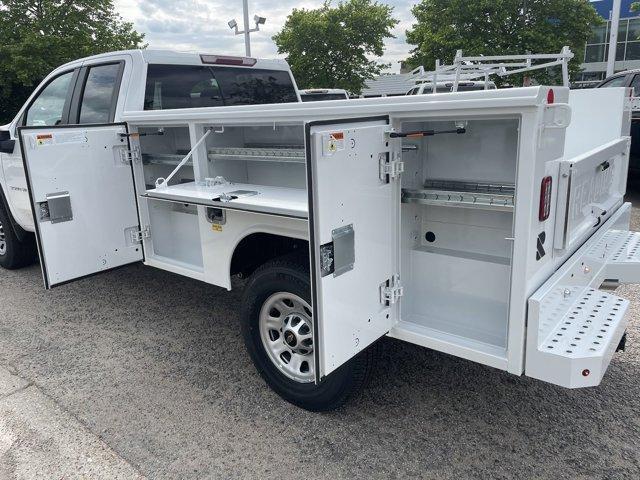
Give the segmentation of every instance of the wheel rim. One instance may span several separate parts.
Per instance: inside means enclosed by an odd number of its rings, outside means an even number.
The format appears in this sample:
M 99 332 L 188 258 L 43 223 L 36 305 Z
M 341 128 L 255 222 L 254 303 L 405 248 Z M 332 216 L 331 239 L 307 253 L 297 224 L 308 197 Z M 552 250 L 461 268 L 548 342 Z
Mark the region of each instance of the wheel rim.
M 305 300 L 294 294 L 283 292 L 279 292 L 270 296 L 264 303 L 261 309 L 259 319 L 261 340 L 268 355 L 273 364 L 287 377 L 300 383 L 309 383 L 315 380 L 315 369 L 313 353 L 313 336 L 311 307 Z
M 0 255 L 5 255 L 7 246 L 6 245 L 6 238 L 3 225 L 1 221 L 0 222 Z

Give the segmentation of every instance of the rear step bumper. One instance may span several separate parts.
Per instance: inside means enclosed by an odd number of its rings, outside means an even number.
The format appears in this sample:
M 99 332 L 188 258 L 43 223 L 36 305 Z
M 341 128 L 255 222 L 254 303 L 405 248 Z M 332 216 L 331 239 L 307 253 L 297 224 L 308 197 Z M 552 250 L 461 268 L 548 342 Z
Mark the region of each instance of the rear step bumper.
M 619 281 L 623 283 L 640 283 L 640 233 L 628 231 L 630 204 L 624 204 L 551 278 L 530 297 L 528 308 L 528 333 L 525 372 L 528 376 L 568 388 L 578 388 L 598 385 L 625 333 L 627 324 L 626 313 L 630 302 L 612 293 L 608 293 L 597 289 L 606 281 Z

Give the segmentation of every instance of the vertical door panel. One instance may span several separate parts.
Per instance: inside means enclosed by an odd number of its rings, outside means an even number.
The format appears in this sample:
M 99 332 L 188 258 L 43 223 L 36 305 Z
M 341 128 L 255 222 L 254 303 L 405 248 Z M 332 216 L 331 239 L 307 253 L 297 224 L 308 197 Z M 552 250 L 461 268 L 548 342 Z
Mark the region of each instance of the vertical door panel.
M 30 128 L 20 128 L 20 139 L 34 217 L 43 274 L 47 288 L 95 273 L 142 260 L 142 247 L 135 239 L 139 224 L 131 166 L 126 157 L 128 145 L 125 125 L 103 125 L 97 126 Z
M 393 159 L 386 133 L 389 128 L 387 119 L 379 120 L 311 123 L 307 127 L 307 134 L 312 270 L 315 345 L 317 381 L 330 373 L 389 331 L 396 321 L 395 308 L 382 299 L 383 290 L 390 282 L 397 270 L 396 237 L 398 233 L 397 220 L 398 204 L 395 200 L 399 181 L 381 173 L 381 165 Z

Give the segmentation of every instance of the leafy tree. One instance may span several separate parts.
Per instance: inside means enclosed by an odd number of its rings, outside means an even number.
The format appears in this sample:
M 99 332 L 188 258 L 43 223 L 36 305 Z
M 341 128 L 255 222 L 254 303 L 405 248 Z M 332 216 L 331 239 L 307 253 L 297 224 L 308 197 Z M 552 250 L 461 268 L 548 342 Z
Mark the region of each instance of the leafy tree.
M 576 56 L 569 64 L 570 74 L 579 73 L 586 42 L 591 34 L 593 27 L 601 24 L 602 20 L 588 0 L 423 0 L 412 9 L 417 21 L 407 33 L 407 42 L 416 46 L 407 62 L 410 67 L 422 65 L 431 70 L 437 58 L 449 64 L 459 48 L 466 55 L 496 55 L 559 52 L 564 45 L 569 45 Z M 549 71 L 539 70 L 526 74 L 542 83 L 557 81 L 560 72 L 558 68 Z
M 135 31 L 131 23 L 125 22 L 114 11 L 113 0 L 0 0 L 0 124 L 10 120 L 37 84 L 54 68 L 69 61 L 91 55 L 109 51 L 141 47 L 144 36 Z
M 370 57 L 381 57 L 384 52 L 384 39 L 393 37 L 391 31 L 399 21 L 392 17 L 392 7 L 370 0 L 348 0 L 339 2 L 334 8 L 328 0 L 322 7 L 315 9 L 294 9 L 288 17 L 282 30 L 273 37 L 279 52 L 285 54 L 298 84 L 300 88 L 322 87 L 327 88 L 342 88 L 354 93 L 360 93 L 366 79 L 372 78 L 389 66 L 370 59 Z

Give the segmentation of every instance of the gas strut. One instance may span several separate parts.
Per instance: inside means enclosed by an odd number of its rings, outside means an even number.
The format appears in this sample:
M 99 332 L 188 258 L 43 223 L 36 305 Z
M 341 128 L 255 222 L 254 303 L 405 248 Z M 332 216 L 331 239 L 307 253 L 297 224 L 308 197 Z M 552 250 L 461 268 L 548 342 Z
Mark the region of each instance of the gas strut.
M 458 128 L 453 130 L 426 130 L 406 132 L 392 132 L 389 134 L 390 138 L 414 138 L 432 136 L 442 134 L 466 134 L 466 128 Z

